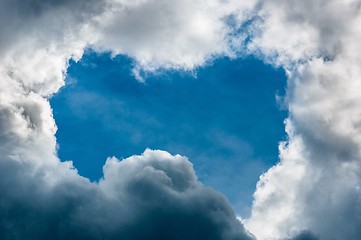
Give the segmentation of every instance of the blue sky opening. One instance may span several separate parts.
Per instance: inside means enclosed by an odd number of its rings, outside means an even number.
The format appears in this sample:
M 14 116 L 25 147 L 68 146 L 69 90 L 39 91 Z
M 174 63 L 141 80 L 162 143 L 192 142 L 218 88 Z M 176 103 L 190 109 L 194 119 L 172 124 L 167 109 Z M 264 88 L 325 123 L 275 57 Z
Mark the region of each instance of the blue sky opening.
M 79 173 L 93 181 L 99 180 L 102 176 L 102 167 L 108 157 L 115 156 L 120 159 L 143 152 L 147 148 L 165 150 L 173 154 L 180 154 L 188 157 L 193 164 L 199 178 L 205 185 L 212 187 L 226 195 L 239 215 L 246 217 L 250 212 L 253 192 L 260 175 L 278 161 L 278 143 L 286 138 L 283 122 L 288 113 L 277 104 L 276 95 L 285 96 L 286 80 L 285 72 L 252 57 L 236 59 L 223 58 L 216 60 L 211 64 L 191 72 L 168 70 L 146 75 L 145 83 L 138 82 L 131 73 L 134 66 L 133 60 L 123 55 L 112 58 L 109 53 L 98 54 L 88 49 L 79 62 L 71 61 L 67 72 L 66 85 L 50 100 L 58 128 L 56 136 L 59 147 L 58 154 L 61 160 L 72 160 Z

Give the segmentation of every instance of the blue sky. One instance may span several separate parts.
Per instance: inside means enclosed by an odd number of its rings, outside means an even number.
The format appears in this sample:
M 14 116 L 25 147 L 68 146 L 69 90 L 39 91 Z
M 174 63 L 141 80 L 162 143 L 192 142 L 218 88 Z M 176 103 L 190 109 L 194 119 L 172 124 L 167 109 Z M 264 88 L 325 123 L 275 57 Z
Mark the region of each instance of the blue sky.
M 361 240 L 361 80 L 361 58 L 359 52 L 361 37 L 361 0 L 318 0 L 308 1 L 286 0 L 196 0 L 0 0 L 0 239 L 46 240 L 50 239 L 197 240 L 257 240 L 282 239 Z M 277 104 L 276 99 L 286 100 Z
M 59 147 L 59 157 L 63 160 L 72 160 L 79 173 L 95 181 L 102 177 L 102 168 L 107 157 L 112 156 L 122 159 L 142 152 L 147 148 L 165 150 L 173 154 L 180 154 L 188 157 L 193 164 L 199 178 L 204 184 L 224 193 L 229 199 L 238 213 L 246 217 L 250 211 L 253 191 L 260 175 L 278 161 L 278 142 L 285 139 L 283 120 L 287 117 L 287 111 L 281 110 L 276 100 L 276 95 L 284 96 L 286 86 L 286 79 L 284 71 L 265 64 L 261 61 L 251 57 L 232 60 L 228 58 L 219 59 L 208 65 L 190 72 L 170 70 L 145 75 L 145 83 L 138 82 L 131 73 L 135 63 L 126 56 L 120 55 L 112 59 L 109 53 L 100 54 L 88 50 L 79 62 L 71 61 L 67 72 L 66 85 L 51 100 L 51 104 L 58 128 L 56 136 Z

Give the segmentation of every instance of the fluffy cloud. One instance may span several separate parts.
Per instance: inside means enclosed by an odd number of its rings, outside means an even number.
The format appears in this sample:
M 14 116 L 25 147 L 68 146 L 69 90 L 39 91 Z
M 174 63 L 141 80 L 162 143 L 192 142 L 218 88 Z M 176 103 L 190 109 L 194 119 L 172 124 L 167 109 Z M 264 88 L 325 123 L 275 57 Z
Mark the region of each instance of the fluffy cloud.
M 104 177 L 98 184 L 92 183 L 78 175 L 75 170 L 68 169 L 72 165 L 57 162 L 37 167 L 14 161 L 1 160 L 1 173 L 2 179 L 0 187 L 2 192 L 0 214 L 0 238 L 5 239 L 16 239 L 20 238 L 37 239 L 186 239 L 254 239 L 245 233 L 244 229 L 238 220 L 229 204 L 223 196 L 198 182 L 191 164 L 187 159 L 179 155 L 173 156 L 166 152 L 146 150 L 143 155 L 130 157 L 121 161 L 114 158 L 108 159 L 104 169 Z
M 360 88 L 361 62 L 358 50 L 361 41 L 360 10 L 361 2 L 357 0 L 331 1 L 322 0 L 312 1 L 281 0 L 259 1 L 254 11 L 249 11 L 256 2 L 241 3 L 235 0 L 160 1 L 150 0 L 127 1 L 123 0 L 86 1 L 82 0 L 35 1 L 31 0 L 18 1 L 2 0 L 0 4 L 0 113 L 0 190 L 0 237 L 10 239 L 25 238 L 91 238 L 95 239 L 120 237 L 134 239 L 143 239 L 139 227 L 151 238 L 172 238 L 249 239 L 243 228 L 235 218 L 227 202 L 218 194 L 204 187 L 198 182 L 188 161 L 184 158 L 157 151 L 146 151 L 143 156 L 134 157 L 121 161 L 110 159 L 104 168 L 104 179 L 98 184 L 79 176 L 70 162 L 60 162 L 56 155 L 55 122 L 47 99 L 62 86 L 68 60 L 80 58 L 86 46 L 101 51 L 110 51 L 114 54 L 126 54 L 134 58 L 138 69 L 153 70 L 160 68 L 191 69 L 204 64 L 218 56 L 234 56 L 238 52 L 244 38 L 238 33 L 243 22 L 247 21 L 252 38 L 247 40 L 247 51 L 262 57 L 275 65 L 284 67 L 289 77 L 287 95 L 289 114 L 286 124 L 289 140 L 280 146 L 280 162 L 261 177 L 256 192 L 251 218 L 245 221 L 247 227 L 260 239 L 291 238 L 304 230 L 309 230 L 321 239 L 359 239 L 361 226 L 360 164 L 361 136 Z M 311 239 L 316 237 L 305 232 L 293 239 Z M 175 234 L 162 236 L 152 234 Z
M 359 239 L 361 235 L 361 223 L 360 219 L 361 201 L 360 189 L 361 179 L 360 167 L 361 133 L 359 125 L 361 121 L 359 104 L 361 99 L 359 92 L 361 73 L 359 53 L 357 54 L 361 38 L 360 19 L 360 1 L 276 1 L 265 1 L 261 11 L 262 25 L 250 46 L 251 51 L 256 51 L 264 56 L 266 60 L 284 67 L 288 74 L 287 103 L 289 107 L 289 117 L 286 123 L 289 141 L 280 146 L 280 162 L 261 177 L 254 195 L 255 199 L 251 218 L 246 222 L 246 226 L 260 239 L 286 238 L 305 229 L 310 230 L 322 239 Z
M 254 239 L 248 235 L 223 196 L 203 186 L 197 179 L 190 162 L 184 157 L 171 155 L 165 152 L 146 150 L 142 156 L 134 156 L 121 161 L 110 157 L 104 168 L 104 178 L 98 184 L 78 175 L 71 162 L 61 162 L 56 155 L 57 146 L 55 136 L 56 126 L 48 100 L 64 83 L 64 76 L 69 59 L 79 59 L 85 48 L 90 46 L 101 51 L 108 50 L 116 54 L 127 54 L 135 59 L 140 67 L 148 70 L 162 67 L 183 68 L 189 69 L 203 64 L 214 55 L 231 53 L 227 37 L 231 30 L 225 22 L 235 2 L 207 1 L 89 1 L 79 0 L 35 1 L 31 0 L 19 1 L 2 0 L 0 6 L 0 128 L 0 239 L 199 239 Z
M 236 24 L 231 25 L 227 24 L 227 18 L 235 18 L 240 21 L 246 20 L 254 1 L 243 3 L 239 1 L 199 0 L 194 1 L 188 0 L 183 1 L 173 0 L 142 0 L 134 1 L 119 0 L 111 2 L 110 11 L 105 13 L 99 21 L 100 36 L 93 47 L 112 51 L 115 54 L 124 53 L 135 58 L 139 64 L 147 69 L 154 69 L 159 67 L 192 69 L 196 66 L 202 65 L 215 56 L 231 56 L 235 54 L 233 47 L 234 35 L 231 39 L 234 28 L 240 27 Z
M 176 68 L 191 69 L 204 64 L 215 56 L 224 55 L 232 56 L 236 53 L 233 46 L 238 38 L 233 33 L 240 24 L 228 24 L 228 19 L 237 19 L 241 22 L 247 20 L 249 10 L 254 2 L 242 3 L 233 0 L 227 1 L 216 0 L 212 1 L 199 0 L 195 1 L 156 1 L 152 0 L 134 1 L 109 0 L 95 1 L 86 1 L 82 0 L 72 1 L 65 0 L 51 1 L 13 1 L 5 0 L 0 3 L 1 10 L 0 37 L 0 52 L 2 56 L 0 64 L 2 79 L 10 78 L 8 85 L 19 85 L 12 87 L 25 88 L 24 91 L 33 91 L 44 96 L 50 95 L 57 91 L 63 84 L 63 76 L 70 58 L 79 59 L 85 47 L 91 47 L 100 51 L 109 51 L 115 54 L 127 54 L 136 60 L 137 69 L 150 70 L 155 70 L 159 68 Z M 234 10 L 246 14 L 235 14 Z M 238 37 L 241 42 L 243 37 Z

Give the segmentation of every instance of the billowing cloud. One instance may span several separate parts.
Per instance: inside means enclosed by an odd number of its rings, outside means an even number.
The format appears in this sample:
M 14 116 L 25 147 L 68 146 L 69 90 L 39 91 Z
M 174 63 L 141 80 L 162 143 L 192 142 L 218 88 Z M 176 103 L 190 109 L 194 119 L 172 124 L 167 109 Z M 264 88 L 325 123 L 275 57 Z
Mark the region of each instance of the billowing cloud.
M 100 51 L 108 50 L 116 54 L 127 54 L 135 59 L 139 67 L 147 70 L 163 67 L 190 69 L 203 64 L 214 55 L 231 53 L 227 37 L 230 31 L 226 22 L 230 6 L 235 6 L 233 2 L 213 1 L 190 1 L 186 4 L 180 1 L 85 1 L 81 0 L 33 1 L 11 1 L 5 0 L 0 2 L 0 123 L 0 239 L 7 239 L 252 239 L 237 219 L 227 200 L 220 194 L 203 186 L 197 179 L 190 162 L 184 157 L 171 155 L 165 152 L 146 150 L 142 156 L 134 156 L 120 161 L 114 158 L 109 158 L 104 168 L 104 177 L 98 184 L 78 175 L 71 162 L 61 162 L 56 155 L 57 148 L 55 136 L 56 128 L 48 98 L 62 87 L 69 59 L 80 59 L 85 48 L 90 46 Z
M 289 108 L 289 117 L 286 122 L 288 141 L 280 145 L 280 162 L 261 177 L 256 192 L 251 218 L 245 221 L 247 227 L 260 239 L 287 239 L 299 234 L 295 239 L 356 239 L 361 237 L 361 197 L 360 193 L 361 171 L 360 159 L 361 141 L 360 83 L 361 61 L 358 50 L 361 41 L 360 14 L 361 1 L 355 0 L 309 0 L 305 1 L 287 0 L 259 1 L 254 11 L 250 10 L 255 2 L 240 3 L 232 0 L 163 1 L 145 0 L 132 1 L 116 0 L 90 1 L 79 0 L 35 1 L 19 1 L 1 0 L 0 5 L 0 164 L 0 234 L 4 239 L 38 238 L 96 239 L 121 237 L 127 239 L 143 239 L 145 234 L 151 238 L 249 239 L 242 226 L 235 218 L 227 202 L 218 194 L 204 187 L 198 182 L 189 162 L 181 156 L 172 156 L 164 152 L 147 150 L 143 156 L 135 156 L 122 161 L 110 158 L 104 168 L 104 181 L 93 183 L 78 175 L 70 162 L 61 162 L 56 155 L 55 123 L 48 100 L 62 85 L 69 58 L 79 59 L 87 46 L 99 51 L 109 51 L 115 54 L 126 54 L 135 59 L 137 68 L 149 71 L 160 68 L 191 69 L 204 64 L 218 56 L 235 56 L 244 43 L 239 31 L 244 21 L 250 24 L 251 38 L 246 38 L 246 50 L 275 65 L 284 67 L 288 75 L 287 103 Z
M 6 239 L 117 239 L 254 239 L 247 234 L 235 215 L 227 200 L 221 195 L 198 182 L 191 163 L 185 158 L 179 155 L 173 156 L 166 152 L 146 150 L 143 155 L 130 157 L 121 161 L 110 157 L 104 167 L 104 178 L 98 183 L 92 183 L 78 175 L 75 170 L 69 169 L 69 165 L 58 162 L 37 168 L 28 164 L 11 161 L 2 161 L 1 166 L 2 172 L 1 191 L 0 238 Z
M 214 57 L 221 56 L 234 56 L 233 42 L 235 38 L 230 36 L 235 28 L 239 27 L 238 24 L 227 24 L 227 18 L 235 18 L 239 21 L 247 19 L 247 9 L 250 10 L 254 1 L 248 1 L 243 3 L 239 1 L 199 0 L 194 1 L 190 0 L 181 1 L 175 0 L 140 0 L 134 1 L 119 0 L 111 2 L 109 11 L 104 14 L 99 20 L 100 37 L 95 43 L 95 48 L 110 50 L 115 54 L 124 53 L 135 58 L 141 66 L 150 69 L 162 67 L 192 69 L 196 66 L 202 65 Z
M 360 23 L 361 19 L 360 8 L 361 1 L 279 1 L 265 1 L 260 12 L 262 25 L 250 46 L 251 50 L 261 54 L 269 61 L 286 69 L 288 76 L 287 103 L 289 107 L 289 117 L 286 122 L 289 141 L 280 145 L 280 162 L 261 177 L 254 195 L 255 199 L 251 218 L 246 222 L 246 226 L 260 239 L 288 238 L 304 229 L 308 229 L 321 239 L 359 239 L 361 226 L 360 216 L 361 204 L 360 186 L 361 180 L 360 167 L 361 133 L 359 125 L 361 121 L 359 104 L 361 99 L 360 90 L 361 69 L 360 65 L 361 61 L 358 51 L 361 35 Z

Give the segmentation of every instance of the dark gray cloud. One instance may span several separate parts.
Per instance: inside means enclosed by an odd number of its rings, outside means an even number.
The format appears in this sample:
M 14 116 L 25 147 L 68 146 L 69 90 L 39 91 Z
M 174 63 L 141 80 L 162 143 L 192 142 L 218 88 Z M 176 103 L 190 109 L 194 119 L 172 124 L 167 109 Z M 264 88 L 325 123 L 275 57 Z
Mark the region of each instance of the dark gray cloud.
M 319 238 L 318 238 L 312 233 L 308 231 L 304 231 L 298 234 L 290 240 L 319 240 Z
M 0 188 L 2 193 L 0 199 L 0 239 L 140 239 L 212 239 L 233 240 L 254 239 L 246 233 L 242 225 L 237 219 L 230 205 L 222 195 L 202 185 L 197 179 L 191 164 L 186 158 L 179 156 L 173 156 L 165 152 L 146 150 L 142 156 L 134 156 L 121 161 L 114 158 L 108 160 L 104 170 L 104 178 L 99 184 L 91 183 L 85 179 L 77 176 L 75 172 L 66 173 L 57 180 L 54 180 L 60 171 L 51 167 L 46 169 L 38 168 L 28 164 L 2 159 Z M 48 178 L 46 174 L 55 174 Z

